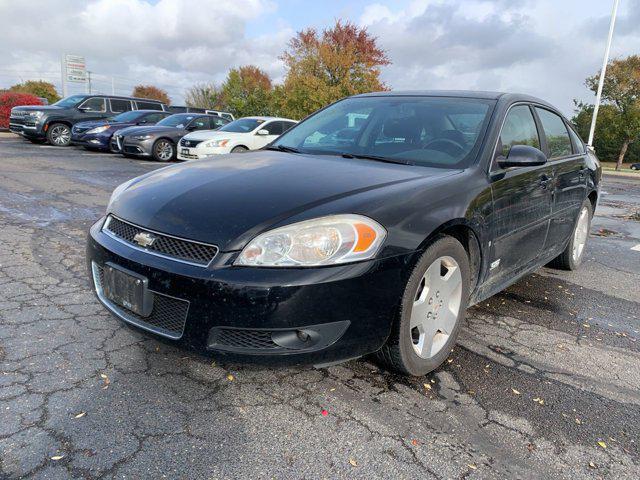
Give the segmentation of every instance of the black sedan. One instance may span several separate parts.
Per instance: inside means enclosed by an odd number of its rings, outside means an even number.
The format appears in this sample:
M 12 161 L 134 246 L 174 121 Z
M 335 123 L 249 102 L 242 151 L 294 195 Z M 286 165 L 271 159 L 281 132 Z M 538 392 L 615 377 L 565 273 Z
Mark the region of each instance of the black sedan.
M 304 362 L 324 365 L 373 353 L 385 364 L 406 374 L 421 375 L 439 366 L 451 351 L 468 307 L 492 295 L 549 262 L 562 269 L 576 269 L 583 260 L 591 219 L 599 197 L 600 165 L 564 117 L 545 101 L 524 95 L 476 92 L 414 92 L 369 94 L 346 98 L 305 119 L 263 150 L 173 166 L 131 180 L 115 189 L 104 217 L 91 227 L 87 247 L 88 267 L 99 301 L 118 318 L 179 345 L 236 360 Z
M 165 118 L 153 126 L 139 126 L 126 128 L 115 132 L 111 141 L 111 149 L 115 152 L 119 151 L 125 155 L 151 158 L 156 161 L 165 162 L 171 161 L 176 159 L 177 150 L 176 146 L 178 141 L 189 132 L 200 130 L 215 130 L 228 123 L 228 119 L 215 115 L 210 115 L 190 113 L 179 113 Z
M 171 115 L 171 113 L 151 110 L 136 110 L 121 113 L 111 118 L 77 123 L 72 128 L 71 144 L 82 146 L 88 149 L 99 150 L 109 150 L 113 133 L 116 131 L 132 126 L 150 126 Z
M 630 168 L 633 170 L 640 170 L 640 163 L 635 163 L 631 164 Z

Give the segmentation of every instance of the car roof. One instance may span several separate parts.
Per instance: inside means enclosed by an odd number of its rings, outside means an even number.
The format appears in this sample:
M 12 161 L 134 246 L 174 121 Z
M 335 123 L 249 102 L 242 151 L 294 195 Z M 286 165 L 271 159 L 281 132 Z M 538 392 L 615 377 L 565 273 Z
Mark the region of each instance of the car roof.
M 261 120 L 265 121 L 269 120 L 288 121 L 297 123 L 297 121 L 292 119 L 280 117 L 266 116 L 245 116 L 235 120 L 247 119 L 256 120 Z
M 419 96 L 442 97 L 472 98 L 476 99 L 497 100 L 503 101 L 508 103 L 512 103 L 516 101 L 523 101 L 541 104 L 557 110 L 552 105 L 545 101 L 536 97 L 525 94 L 504 92 L 488 91 L 460 90 L 410 90 L 404 91 L 400 90 L 398 91 L 388 91 L 374 92 L 355 95 L 352 97 L 371 97 L 394 96 Z
M 100 97 L 118 99 L 127 100 L 131 100 L 147 102 L 158 103 L 164 105 L 164 102 L 158 100 L 145 98 L 135 97 L 122 96 L 107 94 L 79 94 L 76 96 L 82 96 L 86 98 L 93 97 Z

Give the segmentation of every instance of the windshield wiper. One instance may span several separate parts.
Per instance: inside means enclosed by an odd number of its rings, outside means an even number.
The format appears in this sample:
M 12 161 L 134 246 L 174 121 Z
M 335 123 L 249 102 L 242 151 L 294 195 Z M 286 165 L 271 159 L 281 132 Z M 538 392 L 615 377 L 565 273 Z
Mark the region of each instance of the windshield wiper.
M 267 150 L 271 150 L 287 152 L 292 153 L 300 153 L 300 151 L 299 150 L 295 148 L 282 145 L 279 145 L 275 146 L 268 146 L 263 149 Z
M 411 165 L 409 162 L 397 159 L 393 159 L 391 158 L 374 155 L 360 154 L 343 153 L 339 154 L 344 158 L 348 158 L 363 159 L 378 161 L 388 163 L 396 164 Z

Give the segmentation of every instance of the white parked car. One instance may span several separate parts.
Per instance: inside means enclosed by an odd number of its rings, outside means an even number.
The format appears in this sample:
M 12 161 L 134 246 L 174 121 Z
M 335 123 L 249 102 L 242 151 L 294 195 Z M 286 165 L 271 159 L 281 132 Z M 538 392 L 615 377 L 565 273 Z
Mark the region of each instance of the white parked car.
M 244 117 L 227 124 L 215 131 L 211 130 L 193 132 L 188 134 L 181 139 L 178 146 L 178 160 L 190 160 L 199 159 L 218 154 L 235 153 L 258 149 L 264 147 L 298 122 L 290 119 L 273 117 Z

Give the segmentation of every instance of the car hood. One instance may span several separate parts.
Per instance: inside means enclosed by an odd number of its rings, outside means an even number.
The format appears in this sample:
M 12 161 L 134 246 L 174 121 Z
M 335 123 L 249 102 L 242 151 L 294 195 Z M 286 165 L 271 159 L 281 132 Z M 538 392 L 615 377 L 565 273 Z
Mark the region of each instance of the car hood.
M 353 195 L 427 177 L 441 177 L 453 174 L 451 170 L 425 168 L 330 156 L 314 156 L 262 150 L 248 153 L 223 155 L 210 160 L 200 160 L 161 169 L 136 178 L 111 204 L 109 212 L 134 224 L 167 234 L 217 245 L 223 251 L 238 250 L 255 235 L 295 215 L 300 215 L 312 208 Z M 340 211 L 335 213 L 364 213 Z
M 155 135 L 169 135 L 178 137 L 183 136 L 186 132 L 186 130 L 179 128 L 163 126 L 137 126 L 129 127 L 125 129 L 117 131 L 119 134 L 130 135 L 148 135 L 146 134 Z
M 75 125 L 84 128 L 94 128 L 106 125 L 116 128 L 124 128 L 135 124 L 131 122 L 119 122 L 111 121 L 104 119 L 102 120 L 97 120 L 80 122 Z
M 17 106 L 12 108 L 13 111 L 58 111 L 63 109 L 57 106 L 47 105 L 32 105 L 28 106 Z
M 229 132 L 214 130 L 203 130 L 199 131 L 190 133 L 183 138 L 190 140 L 202 141 L 206 140 L 222 138 L 226 138 L 231 139 L 244 137 L 252 132 L 247 133 L 243 133 Z

